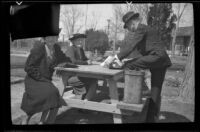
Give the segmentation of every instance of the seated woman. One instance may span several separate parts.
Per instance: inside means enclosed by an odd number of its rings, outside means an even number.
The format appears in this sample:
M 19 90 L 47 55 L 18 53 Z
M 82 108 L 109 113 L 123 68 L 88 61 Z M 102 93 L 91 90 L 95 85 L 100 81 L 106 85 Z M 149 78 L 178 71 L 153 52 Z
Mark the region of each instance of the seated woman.
M 71 77 L 68 81 L 69 85 L 73 86 L 73 93 L 76 95 L 81 95 L 83 100 L 90 100 L 94 97 L 96 93 L 97 83 L 97 79 L 92 78 L 80 77 Z M 66 56 L 69 56 L 72 62 L 73 63 L 79 65 L 86 65 L 91 64 L 91 61 L 86 58 L 83 48 L 80 46 L 83 45 L 85 41 L 86 35 L 82 34 L 74 34 L 73 37 L 69 38 L 70 42 L 71 40 L 71 44 L 69 47 L 66 52 Z
M 44 38 L 44 42 L 40 41 L 34 44 L 34 46 L 31 50 L 30 54 L 27 59 L 25 66 L 25 70 L 27 74 L 24 81 L 25 85 L 25 92 L 24 92 L 22 101 L 21 105 L 21 109 L 27 114 L 27 118 L 21 122 L 23 123 L 21 124 L 28 124 L 29 121 L 32 116 L 37 113 L 42 112 L 42 114 L 41 119 L 39 124 L 44 124 L 42 123 L 50 124 L 54 123 L 59 106 L 60 108 L 62 105 L 66 105 L 64 101 L 61 97 L 58 90 L 52 82 L 52 76 L 54 71 L 54 67 L 60 63 L 67 62 L 71 62 L 70 58 L 66 57 L 64 53 L 61 50 L 60 46 L 57 44 L 55 44 L 58 36 L 50 36 Z

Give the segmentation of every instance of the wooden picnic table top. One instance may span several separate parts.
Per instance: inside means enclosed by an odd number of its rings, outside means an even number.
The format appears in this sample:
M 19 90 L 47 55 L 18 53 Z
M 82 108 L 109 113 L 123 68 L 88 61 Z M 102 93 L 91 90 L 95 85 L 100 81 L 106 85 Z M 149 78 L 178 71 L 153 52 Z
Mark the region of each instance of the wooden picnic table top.
M 69 73 L 71 72 L 74 73 L 90 74 L 98 75 L 101 76 L 101 75 L 104 76 L 111 76 L 109 77 L 113 76 L 111 77 L 121 74 L 125 73 L 122 71 L 124 70 L 112 69 L 105 68 L 97 64 L 92 64 L 94 65 L 77 65 L 80 67 L 76 68 L 67 68 L 59 67 L 55 67 L 55 70 L 60 70 L 65 71 Z

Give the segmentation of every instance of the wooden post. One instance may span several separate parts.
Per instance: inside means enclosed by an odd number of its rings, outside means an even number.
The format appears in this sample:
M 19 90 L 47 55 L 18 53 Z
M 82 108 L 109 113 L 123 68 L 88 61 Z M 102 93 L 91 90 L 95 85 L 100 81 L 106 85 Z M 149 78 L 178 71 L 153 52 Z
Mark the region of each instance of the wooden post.
M 138 104 L 142 103 L 142 99 L 141 97 L 142 93 L 142 89 L 144 78 L 145 73 L 141 71 L 129 70 L 125 70 L 125 81 L 124 98 L 124 102 L 127 103 L 134 104 Z
M 115 81 L 112 79 L 108 79 L 109 89 L 109 94 L 111 99 L 111 103 L 114 104 L 116 104 L 116 106 L 119 102 L 119 97 L 117 89 L 117 85 L 116 81 Z M 113 119 L 114 123 L 122 123 L 122 118 L 120 114 L 113 114 Z M 121 113 L 120 109 L 119 108 L 117 112 L 120 113 Z

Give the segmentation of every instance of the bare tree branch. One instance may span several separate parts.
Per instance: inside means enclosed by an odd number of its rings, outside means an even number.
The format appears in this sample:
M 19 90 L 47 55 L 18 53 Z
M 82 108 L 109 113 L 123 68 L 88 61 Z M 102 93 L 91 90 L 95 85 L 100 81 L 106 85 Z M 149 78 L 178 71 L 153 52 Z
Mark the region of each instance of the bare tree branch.
M 61 20 L 63 24 L 63 25 L 67 32 L 67 36 L 69 36 L 76 32 L 80 31 L 80 30 L 83 26 L 83 24 L 78 26 L 77 28 L 78 21 L 83 17 L 83 14 L 81 10 L 79 9 L 77 5 L 64 5 L 66 6 L 62 6 L 61 9 Z
M 179 23 L 182 15 L 187 5 L 188 4 L 185 4 L 181 12 L 180 14 L 180 12 L 181 4 L 179 3 L 178 7 L 177 20 L 177 24 L 175 28 L 173 37 L 172 42 L 172 55 L 175 55 L 175 45 L 177 33 L 179 27 Z
M 90 18 L 90 22 L 89 29 L 94 29 L 95 30 L 97 26 L 99 21 L 98 21 L 100 18 L 100 14 L 96 12 L 93 11 L 91 15 L 92 15 Z
M 188 4 L 186 3 L 183 8 L 181 13 L 178 17 L 179 21 L 185 9 Z

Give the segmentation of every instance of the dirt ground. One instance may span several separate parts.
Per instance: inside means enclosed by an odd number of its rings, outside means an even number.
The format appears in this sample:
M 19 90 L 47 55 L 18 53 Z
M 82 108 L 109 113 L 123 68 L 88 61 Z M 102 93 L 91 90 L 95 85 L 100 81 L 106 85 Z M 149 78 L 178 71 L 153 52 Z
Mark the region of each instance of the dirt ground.
M 163 85 L 162 96 L 162 102 L 161 109 L 160 118 L 158 122 L 193 122 L 194 120 L 194 104 L 188 104 L 176 99 L 178 96 L 179 92 L 179 88 L 178 86 L 181 81 L 183 73 L 182 72 L 174 71 L 168 71 L 166 75 L 165 81 Z M 64 107 L 60 108 L 55 124 L 78 124 L 81 119 L 84 120 L 84 123 L 89 124 L 106 124 L 113 123 L 112 114 L 101 112 L 93 112 L 88 110 L 88 112 L 86 113 L 81 113 L 78 109 L 66 107 Z M 22 121 L 20 120 L 25 117 L 25 113 L 20 109 L 21 102 L 24 90 L 24 86 L 23 79 L 25 74 L 23 70 L 24 69 L 11 69 L 11 83 L 11 97 L 11 104 L 12 120 L 13 124 L 18 124 Z M 144 113 L 135 113 L 131 116 L 123 116 L 123 123 L 139 123 L 144 121 L 145 115 Z M 101 86 L 98 91 L 99 91 L 98 96 L 96 99 L 107 99 L 108 97 L 107 93 L 103 90 L 102 91 Z M 38 122 L 40 118 L 41 113 L 37 113 L 31 120 L 31 124 L 34 124 Z M 59 78 L 55 77 L 53 79 L 54 84 L 59 88 L 60 86 L 61 88 L 61 83 L 59 82 Z

